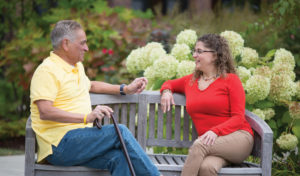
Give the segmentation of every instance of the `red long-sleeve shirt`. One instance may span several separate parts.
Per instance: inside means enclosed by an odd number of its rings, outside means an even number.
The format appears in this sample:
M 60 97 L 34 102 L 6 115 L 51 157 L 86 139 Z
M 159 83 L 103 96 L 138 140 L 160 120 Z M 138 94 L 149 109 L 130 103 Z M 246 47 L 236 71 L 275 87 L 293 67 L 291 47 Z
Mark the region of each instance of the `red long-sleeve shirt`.
M 178 79 L 166 81 L 161 87 L 161 91 L 166 89 L 170 89 L 174 93 L 178 93 L 185 94 L 186 98 L 186 105 L 187 111 L 191 117 L 196 128 L 199 136 L 205 133 L 206 131 L 211 130 L 219 136 L 223 136 L 229 134 L 238 130 L 244 130 L 248 132 L 253 135 L 253 132 L 249 124 L 245 118 L 245 93 L 240 80 L 237 75 L 229 73 L 225 78 L 219 77 L 204 90 L 200 90 L 198 87 L 198 81 L 191 82 L 192 76 L 194 75 L 188 75 Z

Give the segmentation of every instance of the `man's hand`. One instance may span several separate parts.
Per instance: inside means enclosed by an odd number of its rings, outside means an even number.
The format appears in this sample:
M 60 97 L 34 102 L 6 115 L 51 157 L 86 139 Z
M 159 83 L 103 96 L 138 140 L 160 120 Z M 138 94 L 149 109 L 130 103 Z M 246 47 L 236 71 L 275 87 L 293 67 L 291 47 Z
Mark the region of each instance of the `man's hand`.
M 208 145 L 213 145 L 215 141 L 218 136 L 217 134 L 210 130 L 208 131 L 202 135 L 197 138 L 200 139 L 203 144 Z
M 129 94 L 140 93 L 144 90 L 148 82 L 148 80 L 144 77 L 140 77 L 142 78 L 136 78 L 133 82 L 128 85 L 124 87 L 124 90 L 125 94 Z
M 99 119 L 100 122 L 105 116 L 106 116 L 110 118 L 113 111 L 110 107 L 106 106 L 103 106 L 99 105 L 89 114 L 88 114 L 87 118 L 87 122 L 90 123 L 94 122 L 95 119 Z
M 175 104 L 172 92 L 170 91 L 168 91 L 164 90 L 161 97 L 161 108 L 164 113 L 167 111 L 169 111 L 171 107 L 171 105 L 174 105 Z

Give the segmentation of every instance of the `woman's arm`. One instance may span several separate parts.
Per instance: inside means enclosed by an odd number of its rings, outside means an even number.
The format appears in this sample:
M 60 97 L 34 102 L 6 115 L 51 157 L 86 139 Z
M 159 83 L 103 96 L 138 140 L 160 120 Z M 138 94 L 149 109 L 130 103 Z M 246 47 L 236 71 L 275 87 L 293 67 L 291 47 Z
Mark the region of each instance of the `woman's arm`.
M 171 105 L 173 105 L 175 104 L 173 96 L 172 92 L 173 93 L 180 93 L 184 94 L 186 80 L 187 80 L 189 76 L 184 76 L 186 77 L 178 78 L 180 79 L 170 80 L 166 81 L 162 86 L 160 90 L 161 94 L 161 108 L 164 113 L 167 111 L 169 111 L 171 109 Z
M 186 82 L 190 80 L 192 75 L 186 75 L 188 76 L 184 76 L 184 77 L 172 80 L 169 80 L 163 83 L 163 85 L 161 87 L 160 91 L 162 94 L 162 91 L 167 89 L 171 91 L 173 93 L 179 93 L 184 94 L 184 93 Z

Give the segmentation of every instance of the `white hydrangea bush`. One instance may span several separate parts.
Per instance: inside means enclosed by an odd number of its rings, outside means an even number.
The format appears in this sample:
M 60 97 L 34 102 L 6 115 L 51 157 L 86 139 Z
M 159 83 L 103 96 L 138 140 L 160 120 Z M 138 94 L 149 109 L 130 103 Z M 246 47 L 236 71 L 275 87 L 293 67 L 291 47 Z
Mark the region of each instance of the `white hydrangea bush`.
M 256 51 L 256 50 L 246 47 L 245 46 L 242 50 L 241 55 L 241 64 L 248 68 L 256 66 L 259 62 L 259 56 L 257 52 Z
M 168 55 L 164 56 L 154 62 L 153 67 L 154 74 L 156 78 L 160 78 L 164 80 L 167 80 L 172 78 L 176 76 L 178 64 L 179 63 L 175 58 L 175 57 L 171 55 Z
M 234 58 L 239 55 L 240 55 L 244 47 L 244 40 L 241 36 L 241 35 L 233 31 L 225 31 L 220 34 L 220 35 L 226 39 L 230 48 L 232 55 Z
M 245 41 L 241 35 L 234 31 L 225 31 L 219 34 L 226 39 L 236 65 L 236 71 L 241 81 L 245 91 L 246 99 L 246 108 L 267 122 L 276 133 L 273 134 L 283 134 L 280 136 L 275 136 L 278 147 L 283 150 L 291 150 L 296 147 L 300 138 L 300 123 L 295 121 L 300 121 L 300 81 L 296 81 L 295 66 L 295 58 L 291 52 L 283 48 L 270 50 L 264 57 L 264 53 L 259 53 L 254 49 L 244 45 Z M 168 54 L 161 43 L 151 42 L 144 46 L 131 51 L 126 60 L 126 65 L 129 72 L 138 76 L 145 76 L 149 81 L 146 88 L 149 90 L 159 90 L 162 83 L 167 80 L 179 78 L 193 73 L 195 69 L 195 64 L 191 52 L 197 41 L 197 35 L 195 31 L 190 29 L 182 30 L 176 37 L 176 41 Z
M 259 75 L 252 75 L 247 81 L 244 88 L 246 92 L 246 99 L 247 103 L 252 104 L 260 100 L 264 100 L 269 95 L 270 89 L 270 79 L 266 77 Z
M 192 56 L 191 55 L 191 50 L 189 46 L 185 44 L 175 44 L 172 49 L 171 51 L 171 55 L 175 57 L 178 61 L 189 60 L 191 60 Z
M 179 44 L 185 44 L 191 48 L 192 49 L 193 49 L 195 44 L 197 40 L 197 35 L 195 31 L 190 29 L 187 29 L 182 31 L 177 35 L 176 39 L 176 43 Z
M 177 72 L 177 76 L 175 77 L 180 78 L 189 74 L 193 73 L 193 72 L 195 69 L 195 62 L 191 61 L 183 61 L 178 64 Z

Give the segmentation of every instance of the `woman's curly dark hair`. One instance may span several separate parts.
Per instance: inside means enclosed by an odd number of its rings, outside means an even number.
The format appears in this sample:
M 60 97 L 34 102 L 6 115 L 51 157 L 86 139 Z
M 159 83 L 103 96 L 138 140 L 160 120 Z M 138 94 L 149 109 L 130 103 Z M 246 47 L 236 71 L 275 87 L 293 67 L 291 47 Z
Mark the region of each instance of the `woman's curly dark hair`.
M 196 41 L 199 42 L 203 42 L 204 46 L 215 51 L 216 56 L 215 65 L 217 69 L 217 74 L 222 77 L 226 77 L 226 73 L 236 73 L 234 65 L 234 62 L 232 58 L 230 49 L 226 40 L 226 39 L 217 34 L 205 34 Z M 202 71 L 195 69 L 192 80 L 194 81 L 201 77 L 203 73 Z

